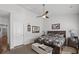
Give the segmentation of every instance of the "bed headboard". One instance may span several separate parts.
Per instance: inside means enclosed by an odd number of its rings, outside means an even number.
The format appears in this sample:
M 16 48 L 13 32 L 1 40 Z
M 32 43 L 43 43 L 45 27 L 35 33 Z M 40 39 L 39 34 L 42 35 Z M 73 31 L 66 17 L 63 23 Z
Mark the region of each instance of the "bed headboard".
M 63 34 L 66 40 L 66 31 L 48 31 L 47 34 L 52 34 L 50 35 L 57 34 Z

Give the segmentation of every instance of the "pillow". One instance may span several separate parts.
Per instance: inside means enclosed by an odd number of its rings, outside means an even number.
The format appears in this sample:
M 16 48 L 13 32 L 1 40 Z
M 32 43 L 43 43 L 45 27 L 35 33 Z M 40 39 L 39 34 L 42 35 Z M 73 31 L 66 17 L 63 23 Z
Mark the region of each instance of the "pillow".
M 46 34 L 49 36 L 51 36 L 51 33 Z
M 60 34 L 59 37 L 64 37 L 64 34 Z
M 59 35 L 60 34 L 55 34 L 54 37 L 58 37 Z
M 51 36 L 55 36 L 55 34 L 53 33 L 49 33 L 46 35 Z
M 65 36 L 62 34 L 55 34 L 55 37 L 60 38 Z

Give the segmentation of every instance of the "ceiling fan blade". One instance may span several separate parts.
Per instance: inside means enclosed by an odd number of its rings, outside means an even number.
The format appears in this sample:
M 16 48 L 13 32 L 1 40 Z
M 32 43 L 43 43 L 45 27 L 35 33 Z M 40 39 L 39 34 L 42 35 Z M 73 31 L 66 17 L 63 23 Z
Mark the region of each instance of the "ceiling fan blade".
M 46 18 L 49 18 L 47 15 Z
M 44 12 L 47 14 L 48 14 L 48 11 Z
M 38 17 L 49 18 L 47 15 L 48 14 L 48 10 L 45 10 L 45 4 L 43 4 L 43 14 L 39 16 L 36 17 Z
M 46 11 L 41 15 L 43 16 L 48 14 L 48 11 Z

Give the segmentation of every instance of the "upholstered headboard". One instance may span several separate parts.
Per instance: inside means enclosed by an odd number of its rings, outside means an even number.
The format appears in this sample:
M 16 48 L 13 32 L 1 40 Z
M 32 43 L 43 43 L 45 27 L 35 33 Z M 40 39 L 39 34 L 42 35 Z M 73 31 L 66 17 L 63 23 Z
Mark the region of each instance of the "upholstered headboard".
M 48 31 L 47 34 L 52 34 L 50 35 L 55 34 L 63 34 L 66 39 L 66 31 Z

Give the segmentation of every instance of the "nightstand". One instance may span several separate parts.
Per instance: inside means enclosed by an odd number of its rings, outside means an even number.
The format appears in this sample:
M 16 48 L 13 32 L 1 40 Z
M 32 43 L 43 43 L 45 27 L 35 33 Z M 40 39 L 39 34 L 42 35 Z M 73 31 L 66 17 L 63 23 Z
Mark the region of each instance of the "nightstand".
M 74 37 L 72 38 L 68 38 L 68 46 L 75 48 L 78 54 L 79 45 L 79 42 L 78 37 Z

